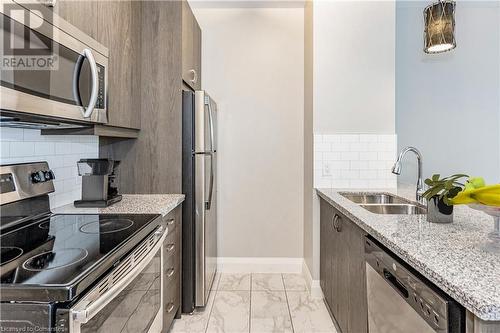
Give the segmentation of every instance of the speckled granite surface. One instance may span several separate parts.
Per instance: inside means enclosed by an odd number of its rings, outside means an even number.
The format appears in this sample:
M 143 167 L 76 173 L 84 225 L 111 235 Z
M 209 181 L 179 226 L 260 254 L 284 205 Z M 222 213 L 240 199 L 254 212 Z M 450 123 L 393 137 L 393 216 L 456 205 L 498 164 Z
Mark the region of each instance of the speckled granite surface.
M 72 204 L 67 205 L 51 210 L 55 213 L 62 214 L 62 213 L 69 214 L 122 214 L 160 214 L 164 217 L 166 215 L 184 201 L 185 196 L 182 194 L 123 194 L 122 200 L 106 208 L 77 208 Z
M 352 220 L 360 227 L 379 241 L 460 303 L 479 318 L 485 320 L 500 321 L 500 252 L 492 250 L 488 243 L 487 235 L 493 229 L 493 218 L 481 212 L 473 210 L 465 206 L 456 206 L 454 210 L 454 222 L 450 224 L 438 224 L 426 222 L 426 215 L 405 216 L 401 215 L 383 215 L 373 214 L 340 195 L 341 190 L 329 189 L 317 189 L 318 194 Z M 398 194 L 407 198 L 410 192 L 406 191 Z M 363 192 L 361 191 L 347 190 L 351 192 Z M 372 190 L 365 192 L 376 192 Z

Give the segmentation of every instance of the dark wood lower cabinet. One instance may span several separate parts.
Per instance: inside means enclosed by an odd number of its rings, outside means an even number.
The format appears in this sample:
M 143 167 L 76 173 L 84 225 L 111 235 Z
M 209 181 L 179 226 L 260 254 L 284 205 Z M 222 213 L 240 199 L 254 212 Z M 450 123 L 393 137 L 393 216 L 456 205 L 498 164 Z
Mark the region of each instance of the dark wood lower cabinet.
M 181 266 L 182 233 L 181 216 L 182 210 L 180 206 L 163 218 L 168 229 L 168 235 L 164 242 L 163 255 L 163 277 L 164 281 L 163 300 L 164 305 L 163 322 L 163 332 L 169 331 L 175 318 L 180 318 L 181 308 Z
M 366 279 L 364 255 L 364 232 L 355 224 L 327 202 L 321 199 L 320 204 L 320 284 L 324 294 L 326 302 L 338 326 L 342 333 L 364 333 L 368 332 L 367 323 Z

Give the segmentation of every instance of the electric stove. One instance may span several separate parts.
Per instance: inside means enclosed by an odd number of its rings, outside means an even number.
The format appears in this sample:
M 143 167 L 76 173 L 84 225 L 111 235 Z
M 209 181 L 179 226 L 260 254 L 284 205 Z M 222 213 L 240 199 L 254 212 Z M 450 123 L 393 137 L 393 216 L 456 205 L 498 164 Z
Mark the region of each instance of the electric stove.
M 1 301 L 70 301 L 93 283 L 95 276 L 103 273 L 128 252 L 143 238 L 151 232 L 157 224 L 153 223 L 159 215 L 53 215 L 28 221 L 21 226 L 0 236 L 0 261 Z
M 111 314 L 113 307 L 128 304 L 140 295 L 151 308 L 146 315 L 134 312 L 129 314 L 129 319 L 145 328 L 152 327 L 162 320 L 162 299 L 163 277 L 161 270 L 163 259 L 163 246 L 168 230 L 160 215 L 154 214 L 51 214 L 48 194 L 54 191 L 53 180 L 55 176 L 46 162 L 0 166 L 0 315 L 0 330 L 34 331 L 38 330 L 72 332 L 93 332 L 115 322 L 113 330 L 119 332 L 125 329 Z

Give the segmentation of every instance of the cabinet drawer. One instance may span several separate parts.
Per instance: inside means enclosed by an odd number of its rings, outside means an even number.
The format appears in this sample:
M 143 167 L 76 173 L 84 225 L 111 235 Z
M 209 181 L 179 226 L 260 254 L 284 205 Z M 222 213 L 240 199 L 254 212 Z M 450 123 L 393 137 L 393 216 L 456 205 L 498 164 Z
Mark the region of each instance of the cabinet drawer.
M 176 313 L 179 308 L 180 303 L 179 302 L 179 288 L 180 288 L 178 275 L 176 278 L 167 285 L 165 285 L 164 309 L 164 327 L 168 330 L 172 323 Z
M 172 255 L 165 259 L 163 270 L 164 274 L 164 285 L 167 286 L 179 276 L 180 267 L 179 262 L 179 255 Z
M 179 252 L 178 245 L 179 247 L 178 239 L 178 235 L 176 231 L 172 232 L 169 231 L 169 235 L 167 237 L 164 242 L 164 252 L 165 260 L 168 260 L 171 256 L 175 256 L 177 255 L 175 254 Z
M 177 224 L 180 222 L 175 218 L 175 214 L 172 212 L 163 218 L 163 222 L 164 222 L 169 231 L 169 233 L 172 233 L 177 230 Z

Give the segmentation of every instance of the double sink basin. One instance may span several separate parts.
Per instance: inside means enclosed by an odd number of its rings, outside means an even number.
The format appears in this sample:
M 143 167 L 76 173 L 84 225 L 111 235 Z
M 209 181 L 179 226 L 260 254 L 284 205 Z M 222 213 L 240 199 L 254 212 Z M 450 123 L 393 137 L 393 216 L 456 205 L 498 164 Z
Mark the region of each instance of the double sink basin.
M 344 197 L 359 205 L 361 207 L 373 213 L 389 215 L 412 215 L 427 214 L 427 209 L 423 205 L 417 204 L 403 198 L 391 194 L 383 193 L 366 193 L 362 194 L 346 192 L 339 193 Z

